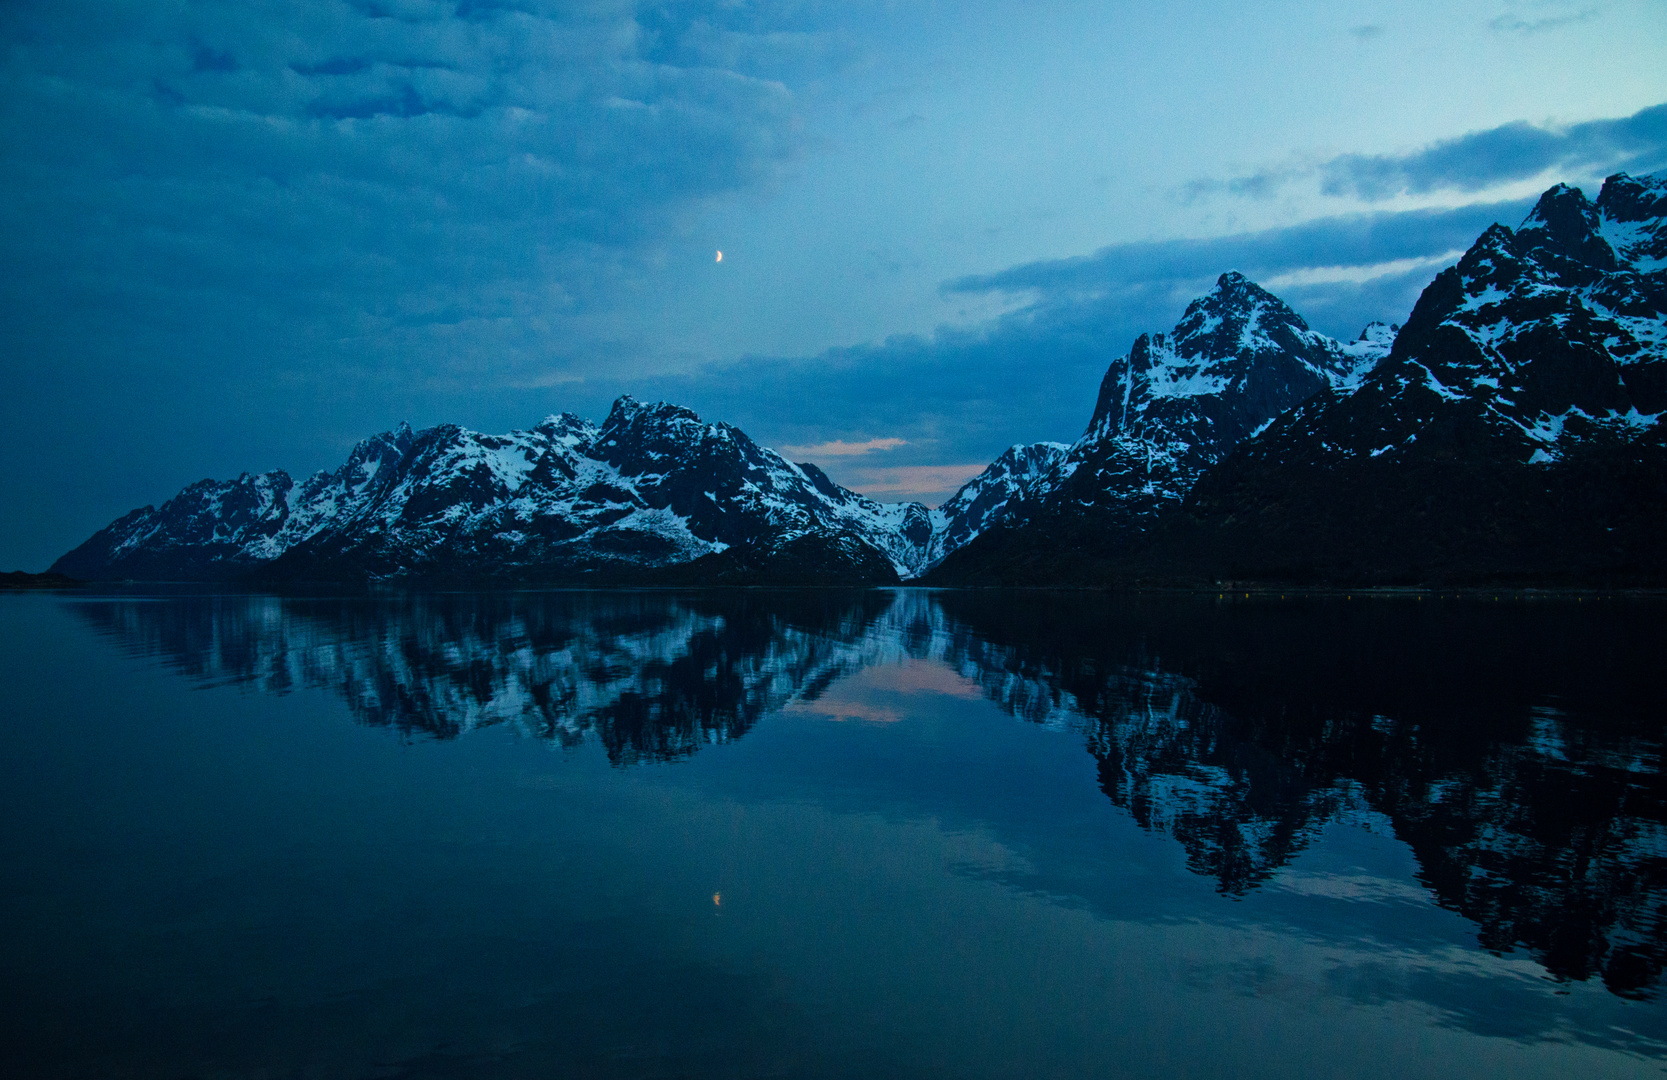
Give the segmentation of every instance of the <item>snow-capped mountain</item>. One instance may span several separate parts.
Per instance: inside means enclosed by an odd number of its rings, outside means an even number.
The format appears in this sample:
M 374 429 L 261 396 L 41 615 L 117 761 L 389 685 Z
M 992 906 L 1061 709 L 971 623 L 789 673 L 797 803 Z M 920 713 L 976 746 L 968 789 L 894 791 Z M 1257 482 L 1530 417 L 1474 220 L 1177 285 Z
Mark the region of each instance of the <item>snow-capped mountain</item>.
M 1196 486 L 1191 510 L 1210 523 L 1234 522 L 1235 544 L 1292 552 L 1320 543 L 1367 564 L 1401 558 L 1409 575 L 1432 565 L 1487 565 L 1502 573 L 1633 571 L 1662 562 L 1663 465 L 1667 455 L 1667 244 L 1667 178 L 1622 176 L 1609 177 L 1595 203 L 1565 184 L 1549 189 L 1516 231 L 1496 224 L 1425 290 L 1388 357 L 1353 392 L 1326 390 L 1275 421 Z M 1238 536 L 1253 509 L 1258 534 Z
M 813 465 L 796 466 L 728 424 L 706 422 L 687 409 L 620 398 L 600 428 L 572 415 L 552 416 L 533 428 L 495 437 L 448 424 L 416 433 L 403 426 L 360 443 L 343 467 L 296 484 L 281 471 L 193 485 L 160 507 L 134 510 L 58 561 L 62 573 L 91 578 L 191 579 L 232 576 L 258 568 L 267 577 L 386 579 L 464 575 L 490 579 L 674 566 L 733 549 L 776 549 L 810 540 L 821 553 L 845 554 L 860 563 L 878 554 L 891 574 L 913 574 L 923 565 L 934 528 L 927 508 L 919 504 L 882 504 L 840 487 Z
M 599 427 L 570 414 L 552 416 L 530 429 L 492 436 L 448 424 L 414 433 L 406 424 L 358 444 L 343 467 L 296 482 L 283 470 L 193 484 L 160 507 L 135 509 L 54 563 L 59 572 L 86 579 L 203 580 L 257 574 L 267 580 L 481 579 L 486 580 L 623 580 L 635 572 L 667 570 L 723 553 L 745 565 L 776 562 L 790 578 L 876 582 L 909 578 L 978 534 L 1029 480 L 1056 462 L 1061 444 L 1013 447 L 935 512 L 918 503 L 881 503 L 836 484 L 813 464 L 793 464 L 726 423 L 708 423 L 686 408 L 623 397 Z
M 1566 185 L 1551 189 L 1517 230 L 1494 225 L 1424 292 L 1405 329 L 1375 323 L 1349 344 L 1315 332 L 1283 302 L 1237 273 L 1225 273 L 1168 334 L 1144 335 L 1106 372 L 1089 426 L 1076 444 L 1015 445 L 935 511 L 919 503 L 881 503 L 839 486 L 812 464 L 793 464 L 728 424 L 706 422 L 685 408 L 621 398 L 600 427 L 568 414 L 498 437 L 447 425 L 416 433 L 404 426 L 361 443 L 342 467 L 297 483 L 281 471 L 193 485 L 160 507 L 132 511 L 59 560 L 52 570 L 78 578 L 197 579 L 259 574 L 277 579 L 619 580 L 691 566 L 686 579 L 883 582 L 912 579 L 948 560 L 937 583 L 998 579 L 1038 583 L 1085 572 L 1172 576 L 1334 576 L 1421 580 L 1431 566 L 1463 574 L 1618 574 L 1634 579 L 1667 572 L 1667 427 L 1667 178 L 1614 176 L 1594 203 Z
M 928 568 L 1005 518 L 1010 508 L 1038 482 L 1056 469 L 1071 448 L 1067 443 L 1041 442 L 1033 444 L 1016 444 L 1005 451 L 981 473 L 968 482 L 933 514 L 934 530 L 926 562 Z
M 1256 454 L 1273 453 L 1300 437 L 1305 455 L 1316 462 L 1429 454 L 1445 437 L 1434 425 L 1457 425 L 1524 464 L 1559 460 L 1578 444 L 1595 440 L 1634 441 L 1655 428 L 1667 405 L 1667 234 L 1660 230 L 1667 203 L 1667 179 L 1619 177 L 1609 178 L 1595 205 L 1578 190 L 1561 184 L 1545 193 L 1517 231 L 1496 224 L 1482 235 L 1455 267 L 1441 273 L 1422 296 L 1392 357 L 1355 393 L 1318 396 L 1307 407 L 1283 419 L 1257 444 Z
M 1345 344 L 1315 331 L 1284 302 L 1235 271 L 1221 275 L 1211 293 L 1192 301 L 1173 331 L 1139 336 L 1128 354 L 1111 365 L 1103 379 L 1092 418 L 1083 436 L 1069 448 L 1057 466 L 1030 487 L 1018 515 L 1089 510 L 1110 514 L 1116 523 L 1136 525 L 1179 503 L 1204 471 L 1275 417 L 1323 388 L 1350 389 L 1388 352 L 1397 328 L 1375 322 L 1356 341 Z

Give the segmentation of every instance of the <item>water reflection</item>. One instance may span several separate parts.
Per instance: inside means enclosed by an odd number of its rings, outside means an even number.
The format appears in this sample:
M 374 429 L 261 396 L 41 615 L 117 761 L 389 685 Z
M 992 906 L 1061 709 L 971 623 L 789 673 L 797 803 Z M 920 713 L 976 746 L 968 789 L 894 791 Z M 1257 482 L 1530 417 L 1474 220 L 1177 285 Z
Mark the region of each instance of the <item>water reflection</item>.
M 305 686 L 337 692 L 364 723 L 440 738 L 505 723 L 566 746 L 595 737 L 617 765 L 678 758 L 744 735 L 775 709 L 816 702 L 833 683 L 866 667 L 909 659 L 946 666 L 1018 719 L 1081 731 L 1106 796 L 1142 825 L 1182 844 L 1190 868 L 1236 898 L 1270 881 L 1331 822 L 1381 815 L 1417 857 L 1422 886 L 1477 925 L 1480 945 L 1501 952 L 1523 947 L 1557 980 L 1600 979 L 1617 996 L 1651 995 L 1667 962 L 1667 836 L 1662 763 L 1662 712 L 1652 674 L 1664 643 L 1660 608 L 1652 603 L 1304 600 L 838 592 L 425 595 L 343 600 L 222 597 L 86 600 L 77 608 L 105 633 L 205 684 L 236 684 L 278 694 Z
M 830 599 L 819 594 L 742 600 L 714 606 L 656 594 L 418 595 L 372 600 L 220 596 L 148 601 L 93 601 L 80 606 L 81 613 L 136 652 L 162 659 L 205 685 L 241 685 L 281 694 L 299 687 L 334 690 L 364 724 L 446 739 L 480 727 L 513 723 L 530 735 L 570 746 L 594 735 L 617 764 L 684 757 L 704 743 L 732 741 L 795 696 L 809 696 L 862 664 L 871 624 L 891 603 L 885 594 Z

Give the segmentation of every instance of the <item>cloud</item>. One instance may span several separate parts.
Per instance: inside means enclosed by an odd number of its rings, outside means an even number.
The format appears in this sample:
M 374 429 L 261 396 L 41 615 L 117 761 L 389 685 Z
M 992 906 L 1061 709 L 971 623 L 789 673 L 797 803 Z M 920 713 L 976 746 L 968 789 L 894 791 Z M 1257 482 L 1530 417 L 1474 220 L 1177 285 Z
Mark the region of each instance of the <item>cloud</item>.
M 1527 17 L 1512 11 L 1506 11 L 1489 22 L 1489 28 L 1497 32 L 1527 35 L 1538 33 L 1592 20 L 1602 11 L 1597 5 L 1572 11 L 1565 11 L 1538 17 Z
M 1349 33 L 1360 41 L 1368 41 L 1380 37 L 1385 33 L 1387 28 L 1380 24 L 1367 24 L 1351 27 Z
M 834 722 L 858 722 L 874 724 L 888 724 L 900 722 L 905 718 L 901 710 L 848 697 L 845 688 L 833 693 L 802 697 L 789 702 L 784 708 L 784 712 L 810 715 Z
M 0 496 L 30 511 L 0 520 L 0 542 L 44 560 L 132 505 L 164 498 L 186 480 L 253 467 L 322 467 L 375 424 L 454 419 L 489 388 L 571 383 L 630 356 L 642 284 L 711 207 L 745 192 L 768 191 L 806 149 L 797 87 L 826 74 L 845 49 L 815 5 L 736 5 L 723 0 L 316 1 L 303 4 L 59 0 L 0 5 L 0 338 L 0 422 L 14 435 L 0 451 Z
M 1032 292 L 1052 298 L 1082 294 L 1113 295 L 1129 290 L 1174 282 L 1194 282 L 1233 267 L 1254 277 L 1312 267 L 1372 267 L 1467 248 L 1480 232 L 1502 216 L 1515 222 L 1530 204 L 1517 200 L 1444 209 L 1367 213 L 1330 217 L 1272 230 L 1205 239 L 1137 242 L 1110 246 L 1090 255 L 1025 264 L 992 274 L 963 277 L 944 284 L 948 292 Z
M 1408 153 L 1385 155 L 1345 154 L 1313 166 L 1277 167 L 1225 180 L 1204 178 L 1188 182 L 1179 192 L 1187 203 L 1213 194 L 1266 199 L 1293 182 L 1316 177 L 1322 194 L 1377 203 L 1405 195 L 1421 196 L 1439 192 L 1475 193 L 1555 172 L 1562 178 L 1598 177 L 1618 171 L 1648 173 L 1667 165 L 1667 103 L 1621 118 L 1596 120 L 1562 127 L 1539 126 L 1519 121 L 1445 140 Z
M 979 683 L 944 664 L 910 658 L 901 662 L 870 666 L 863 669 L 855 685 L 866 691 L 877 690 L 910 695 L 917 694 L 940 695 L 969 700 L 982 700 L 985 695 Z
M 941 502 L 988 466 L 988 462 L 961 464 L 857 468 L 843 473 L 862 493 L 889 500 L 916 500 Z
M 519 351 L 597 336 L 570 332 L 608 307 L 618 284 L 715 199 L 770 183 L 802 150 L 795 97 L 778 75 L 813 45 L 814 33 L 781 34 L 722 0 L 653 6 L 647 14 L 625 0 L 561 3 L 321 3 L 254 7 L 236 3 L 66 2 L 13 9 L 0 27 L 7 62 L 0 72 L 0 136 L 11 151 L 0 165 L 0 259 L 30 286 L 0 299 L 16 311 L 51 289 L 63 307 L 91 303 L 132 337 L 158 325 L 220 320 L 281 349 L 264 367 L 386 363 L 442 375 L 494 354 L 513 367 Z M 716 35 L 729 42 L 730 65 L 709 41 Z
M 1084 430 L 1104 371 L 1144 332 L 1169 330 L 1190 300 L 1208 290 L 1222 271 L 1235 268 L 1264 283 L 1280 282 L 1276 292 L 1321 331 L 1351 339 L 1371 320 L 1403 322 L 1420 292 L 1437 271 L 1495 221 L 1516 225 L 1531 207 L 1531 199 L 1451 209 L 1367 213 L 1324 219 L 1273 230 L 1207 239 L 1118 244 L 1081 257 L 1037 262 L 944 283 L 947 293 L 1005 293 L 1023 300 L 1018 310 L 980 325 L 831 350 L 809 357 L 748 357 L 646 381 L 645 393 L 689 404 L 704 414 L 734 422 L 767 445 L 786 446 L 823 466 L 836 481 L 876 497 L 940 502 L 1014 441 L 1073 440 Z M 896 433 L 884 467 L 868 465 L 864 456 L 817 455 L 815 444 L 862 446 L 877 429 Z
M 786 446 L 779 448 L 781 452 L 801 460 L 816 460 L 821 458 L 862 456 L 877 451 L 888 451 L 907 444 L 907 440 L 899 438 L 877 438 L 858 442 L 836 440 L 801 446 Z
M 1324 164 L 1320 169 L 1322 191 L 1334 195 L 1353 195 L 1371 202 L 1406 194 L 1423 194 L 1443 190 L 1475 192 L 1513 181 L 1526 180 L 1554 169 L 1566 174 L 1596 171 L 1651 171 L 1667 160 L 1667 103 L 1645 109 L 1627 118 L 1592 121 L 1559 129 L 1539 127 L 1521 121 L 1443 141 L 1413 153 L 1401 155 L 1344 155 Z
M 1345 283 L 1362 284 L 1380 279 L 1422 273 L 1433 275 L 1436 269 L 1455 263 L 1463 255 L 1464 249 L 1455 248 L 1447 251 L 1425 256 L 1397 259 L 1365 265 L 1312 266 L 1285 271 L 1263 279 L 1258 283 L 1269 289 L 1300 288 Z

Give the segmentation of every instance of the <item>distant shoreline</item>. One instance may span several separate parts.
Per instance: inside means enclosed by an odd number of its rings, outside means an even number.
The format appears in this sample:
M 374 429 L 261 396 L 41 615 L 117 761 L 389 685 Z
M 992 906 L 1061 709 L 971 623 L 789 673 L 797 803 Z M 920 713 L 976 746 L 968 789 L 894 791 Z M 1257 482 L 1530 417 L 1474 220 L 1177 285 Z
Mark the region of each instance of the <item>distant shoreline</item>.
M 499 581 L 292 582 L 81 580 L 56 573 L 0 572 L 0 591 L 36 591 L 69 590 L 116 593 L 159 590 L 187 595 L 262 595 L 282 597 L 340 597 L 370 595 L 470 593 L 562 593 L 573 592 L 650 593 L 814 591 L 880 591 L 904 589 L 951 593 L 1099 593 L 1129 596 L 1162 595 L 1210 597 L 1226 600 L 1327 598 L 1544 599 L 1667 598 L 1667 586 L 1501 585 L 1293 585 L 1239 581 L 1204 584 L 1027 584 L 949 585 L 812 582 L 736 583 L 518 583 Z
M 92 583 L 51 572 L 37 574 L 20 571 L 11 572 L 0 572 L 0 590 L 30 590 L 76 588 L 83 587 Z

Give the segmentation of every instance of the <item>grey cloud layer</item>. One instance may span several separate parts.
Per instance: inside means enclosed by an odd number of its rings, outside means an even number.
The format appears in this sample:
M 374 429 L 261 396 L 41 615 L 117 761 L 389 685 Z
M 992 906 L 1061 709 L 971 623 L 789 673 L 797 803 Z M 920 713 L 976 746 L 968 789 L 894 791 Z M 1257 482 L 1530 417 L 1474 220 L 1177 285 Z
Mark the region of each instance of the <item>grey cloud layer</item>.
M 1025 307 L 980 328 L 941 330 L 930 338 L 909 336 L 800 359 L 755 358 L 653 383 L 652 391 L 728 418 L 778 444 L 802 444 L 837 437 L 856 442 L 884 437 L 908 440 L 891 452 L 858 460 L 821 462 L 835 478 L 859 487 L 876 467 L 988 461 L 1013 441 L 1072 440 L 1087 422 L 1099 380 L 1113 359 L 1126 353 L 1138 333 L 1169 329 L 1192 298 L 1207 290 L 1221 272 L 1234 268 L 1260 280 L 1318 267 L 1366 270 L 1364 281 L 1336 280 L 1284 285 L 1276 290 L 1320 330 L 1351 338 L 1372 320 L 1401 321 L 1438 268 L 1428 261 L 1465 248 L 1495 220 L 1516 225 L 1532 203 L 1513 201 L 1447 210 L 1368 214 L 1316 221 L 1281 229 L 1213 239 L 1122 244 L 1079 258 L 1040 262 L 946 283 L 950 292 L 1007 292 L 1026 297 Z M 1379 273 L 1386 264 L 1422 259 L 1420 263 Z
M 305 468 L 318 432 L 357 431 L 395 409 L 412 416 L 597 352 L 620 333 L 619 292 L 711 200 L 769 183 L 800 150 L 794 83 L 840 62 L 842 42 L 813 4 L 760 12 L 720 1 L 659 3 L 598 0 L 574 3 L 395 0 L 172 4 L 141 0 L 15 0 L 0 11 L 0 279 L 0 419 L 15 435 L 0 452 L 0 497 L 23 510 L 0 524 L 0 547 L 14 548 L 96 526 L 93 516 L 161 496 L 159 480 L 227 469 L 233 442 L 264 446 L 286 467 Z M 132 451 L 118 467 L 100 457 L 98 441 L 63 432 L 114 430 Z
M 1410 154 L 1397 156 L 1345 155 L 1328 162 L 1321 170 L 1321 187 L 1328 194 L 1354 195 L 1373 202 L 1406 193 L 1423 194 L 1439 190 L 1480 191 L 1504 183 L 1531 178 L 1553 168 L 1578 176 L 1594 169 L 1605 172 L 1650 172 L 1667 161 L 1667 103 L 1649 108 L 1625 118 L 1593 121 L 1558 130 L 1518 122 L 1448 140 Z
M 172 266 L 178 284 L 249 289 L 303 303 L 329 300 L 378 317 L 446 319 L 449 307 L 509 314 L 533 278 L 579 300 L 597 280 L 587 268 L 599 250 L 616 251 L 660 234 L 689 203 L 757 183 L 794 152 L 792 99 L 781 82 L 703 62 L 702 49 L 679 46 L 679 31 L 710 37 L 709 23 L 657 13 L 654 29 L 637 21 L 635 4 L 545 5 L 328 2 L 308 5 L 93 5 L 77 19 L 60 4 L 15 10 L 5 19 L 11 50 L 5 70 L 6 187 L 25 204 L 13 241 L 53 248 L 66 230 L 28 227 L 73 214 L 86 245 Z M 668 62 L 666 53 L 689 53 L 685 64 Z
M 1404 195 L 1425 195 L 1441 191 L 1479 192 L 1556 170 L 1571 180 L 1617 172 L 1648 173 L 1667 165 L 1667 103 L 1642 110 L 1628 117 L 1590 121 L 1562 128 L 1542 127 L 1520 121 L 1442 141 L 1409 153 L 1394 155 L 1345 154 L 1329 160 L 1314 168 L 1276 168 L 1226 180 L 1198 180 L 1186 186 L 1183 193 L 1190 198 L 1219 193 L 1263 198 L 1292 182 L 1315 175 L 1324 194 L 1378 202 Z

